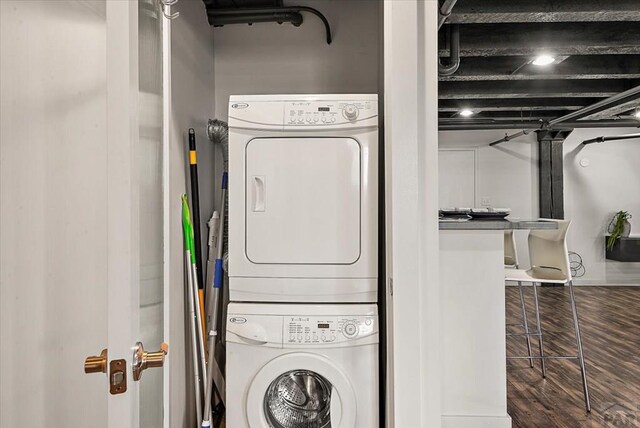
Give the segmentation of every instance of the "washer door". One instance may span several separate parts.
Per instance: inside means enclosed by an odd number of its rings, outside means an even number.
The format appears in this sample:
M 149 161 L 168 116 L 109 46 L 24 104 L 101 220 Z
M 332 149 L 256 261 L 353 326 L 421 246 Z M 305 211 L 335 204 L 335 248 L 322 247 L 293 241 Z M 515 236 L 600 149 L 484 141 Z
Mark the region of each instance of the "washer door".
M 251 428 L 355 428 L 356 414 L 356 401 L 353 389 L 348 379 L 331 361 L 319 355 L 302 353 L 292 353 L 277 358 L 266 364 L 254 378 L 249 389 L 246 406 L 247 418 Z

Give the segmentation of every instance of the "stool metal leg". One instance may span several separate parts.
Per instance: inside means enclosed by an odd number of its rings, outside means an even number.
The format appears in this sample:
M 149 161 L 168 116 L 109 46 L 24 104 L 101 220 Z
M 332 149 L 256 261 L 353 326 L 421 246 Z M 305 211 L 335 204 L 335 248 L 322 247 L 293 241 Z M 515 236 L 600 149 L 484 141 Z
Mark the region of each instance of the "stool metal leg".
M 538 296 L 536 283 L 532 283 L 534 294 L 535 311 L 536 319 L 537 331 L 540 357 L 544 357 L 543 342 L 542 331 L 540 319 Z M 542 374 L 543 378 L 546 378 L 546 373 L 545 358 L 540 358 Z
M 526 336 L 527 348 L 529 357 L 533 356 L 532 355 L 532 351 L 530 338 L 530 334 L 527 317 L 524 297 L 522 283 L 521 281 L 518 281 L 518 286 L 520 297 L 521 306 L 522 312 L 523 324 Z M 530 367 L 534 367 L 533 359 L 531 358 L 529 359 Z
M 585 365 L 582 345 L 577 310 L 574 293 L 572 281 L 569 281 L 568 285 L 569 285 L 571 304 L 572 308 L 575 332 L 576 342 L 578 350 L 578 358 L 580 365 L 585 403 L 586 408 L 587 412 L 591 411 L 586 369 Z

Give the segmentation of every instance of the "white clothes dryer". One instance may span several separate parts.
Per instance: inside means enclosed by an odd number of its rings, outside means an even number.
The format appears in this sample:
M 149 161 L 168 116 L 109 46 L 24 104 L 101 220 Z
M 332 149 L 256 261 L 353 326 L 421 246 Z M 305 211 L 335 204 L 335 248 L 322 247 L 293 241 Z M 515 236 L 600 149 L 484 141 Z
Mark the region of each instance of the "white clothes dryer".
M 226 425 L 235 428 L 375 428 L 379 427 L 378 338 L 378 324 L 376 305 L 303 305 L 230 303 L 227 318 L 226 399 Z
M 229 269 L 231 301 L 262 302 L 377 302 L 378 250 L 378 116 L 377 95 L 255 95 L 251 96 L 231 96 L 229 107 Z

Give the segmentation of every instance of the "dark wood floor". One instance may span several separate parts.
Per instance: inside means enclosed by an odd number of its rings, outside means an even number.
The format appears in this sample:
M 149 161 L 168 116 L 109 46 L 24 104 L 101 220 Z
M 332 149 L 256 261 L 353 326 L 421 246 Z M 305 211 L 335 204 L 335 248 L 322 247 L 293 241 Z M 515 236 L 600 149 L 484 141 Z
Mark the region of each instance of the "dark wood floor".
M 587 414 L 584 405 L 579 366 L 576 360 L 553 360 L 547 362 L 547 378 L 542 379 L 538 360 L 531 369 L 527 360 L 511 360 L 507 362 L 508 385 L 508 411 L 512 418 L 514 428 L 589 427 L 640 427 L 640 287 L 576 287 L 575 292 L 581 326 L 591 398 L 592 412 Z M 542 322 L 546 355 L 559 354 L 575 355 L 576 351 L 568 288 L 539 288 Z M 507 324 L 521 322 L 520 302 L 517 287 L 507 287 Z M 525 355 L 526 349 L 524 337 L 507 337 L 507 355 Z M 525 292 L 530 326 L 535 324 L 532 287 L 526 287 Z M 535 353 L 537 349 L 537 341 L 532 337 L 532 343 Z M 519 332 L 518 327 L 507 327 L 512 332 Z

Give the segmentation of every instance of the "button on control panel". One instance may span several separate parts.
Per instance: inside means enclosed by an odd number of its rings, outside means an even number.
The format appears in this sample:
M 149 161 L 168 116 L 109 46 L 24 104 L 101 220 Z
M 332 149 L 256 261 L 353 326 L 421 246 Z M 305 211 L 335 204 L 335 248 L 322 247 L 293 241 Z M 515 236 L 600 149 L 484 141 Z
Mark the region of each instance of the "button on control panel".
M 344 342 L 369 335 L 374 332 L 374 318 L 367 316 L 357 316 L 353 317 L 337 316 L 318 317 L 298 316 L 288 316 L 284 318 L 285 339 L 287 344 L 315 344 L 319 345 Z
M 372 101 L 351 101 L 347 102 L 341 101 L 301 101 L 299 102 L 290 102 L 285 104 L 285 125 L 308 126 L 315 126 L 345 124 L 353 123 L 359 120 L 376 116 L 375 106 Z

